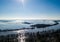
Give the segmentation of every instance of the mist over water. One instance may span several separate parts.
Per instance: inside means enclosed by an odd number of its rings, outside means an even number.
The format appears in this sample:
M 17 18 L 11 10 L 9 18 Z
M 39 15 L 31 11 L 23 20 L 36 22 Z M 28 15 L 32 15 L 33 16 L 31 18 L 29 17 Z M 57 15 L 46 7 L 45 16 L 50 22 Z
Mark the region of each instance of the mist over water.
M 30 28 L 31 25 L 38 24 L 52 24 L 56 23 L 50 20 L 0 20 L 0 29 L 3 29 L 1 30 L 6 29 L 15 29 L 26 28 Z M 30 24 L 27 24 L 28 23 Z

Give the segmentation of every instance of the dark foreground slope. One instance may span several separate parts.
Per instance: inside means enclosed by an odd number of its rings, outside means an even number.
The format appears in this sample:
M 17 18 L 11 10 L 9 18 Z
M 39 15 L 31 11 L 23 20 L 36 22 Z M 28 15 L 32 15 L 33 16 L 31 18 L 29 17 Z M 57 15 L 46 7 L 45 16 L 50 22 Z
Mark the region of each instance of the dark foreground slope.
M 54 32 L 48 31 L 47 33 L 46 31 L 40 32 L 35 33 L 37 34 L 33 33 L 31 33 L 29 34 L 28 32 L 29 36 L 25 41 L 26 42 L 60 42 L 60 30 L 54 31 L 55 30 L 51 30 Z
M 31 33 L 25 33 L 24 35 L 19 33 L 20 34 L 12 34 L 4 36 L 2 36 L 4 35 L 0 36 L 0 42 L 22 42 L 21 40 L 23 40 L 23 42 L 55 42 L 60 42 L 60 30 L 55 31 L 53 30 L 49 31 L 48 32 L 46 31 L 34 33 L 29 32 Z M 24 39 L 20 39 L 20 38 L 23 38 Z M 21 37 L 19 38 L 19 35 Z M 22 37 L 27 37 L 25 38 Z

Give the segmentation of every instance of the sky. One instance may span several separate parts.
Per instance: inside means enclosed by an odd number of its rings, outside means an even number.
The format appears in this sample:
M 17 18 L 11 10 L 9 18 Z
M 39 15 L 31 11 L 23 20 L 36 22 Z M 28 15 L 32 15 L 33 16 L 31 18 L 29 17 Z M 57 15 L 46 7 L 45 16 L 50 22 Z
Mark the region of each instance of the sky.
M 0 19 L 60 19 L 60 0 L 0 0 Z

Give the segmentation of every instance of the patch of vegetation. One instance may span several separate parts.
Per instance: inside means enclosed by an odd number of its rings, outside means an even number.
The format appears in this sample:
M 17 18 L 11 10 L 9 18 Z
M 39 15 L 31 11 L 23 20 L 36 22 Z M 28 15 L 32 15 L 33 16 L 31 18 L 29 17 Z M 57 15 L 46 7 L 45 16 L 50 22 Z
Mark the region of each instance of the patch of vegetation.
M 60 30 L 54 31 L 55 30 L 51 30 L 54 32 L 48 31 L 47 33 L 46 31 L 40 32 L 35 33 L 37 34 L 33 33 L 30 33 L 28 38 L 27 38 L 25 42 L 60 42 Z M 44 32 L 44 33 L 43 34 L 43 32 Z

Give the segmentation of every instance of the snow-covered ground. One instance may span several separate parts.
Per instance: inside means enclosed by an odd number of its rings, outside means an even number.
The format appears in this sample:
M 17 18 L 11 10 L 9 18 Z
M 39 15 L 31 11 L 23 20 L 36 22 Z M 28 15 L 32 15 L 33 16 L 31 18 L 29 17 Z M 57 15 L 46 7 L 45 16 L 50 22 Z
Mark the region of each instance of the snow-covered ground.
M 36 20 L 32 21 L 33 20 L 29 21 L 19 21 L 15 20 L 17 21 L 4 22 L 0 22 L 0 29 L 4 30 L 5 29 L 19 29 L 25 27 L 26 28 L 30 28 L 30 25 L 35 24 L 54 24 L 56 23 L 51 20 L 46 20 L 42 21 L 44 20 L 40 20 L 36 21 L 38 20 L 34 21 Z M 10 31 L 4 32 L 0 32 L 0 35 L 4 35 L 13 34 L 23 33 L 30 32 L 34 32 L 35 33 L 39 31 L 41 32 L 44 31 L 48 31 L 53 29 L 54 30 L 60 29 L 60 21 L 58 25 L 56 25 L 44 28 L 39 28 L 31 29 L 27 29 L 15 31 Z M 32 24 L 24 24 L 24 22 L 28 22 Z

